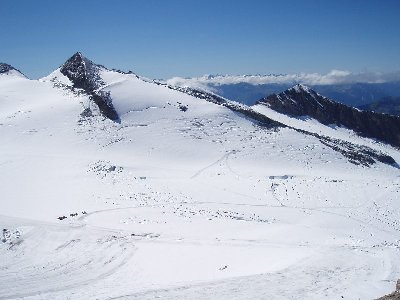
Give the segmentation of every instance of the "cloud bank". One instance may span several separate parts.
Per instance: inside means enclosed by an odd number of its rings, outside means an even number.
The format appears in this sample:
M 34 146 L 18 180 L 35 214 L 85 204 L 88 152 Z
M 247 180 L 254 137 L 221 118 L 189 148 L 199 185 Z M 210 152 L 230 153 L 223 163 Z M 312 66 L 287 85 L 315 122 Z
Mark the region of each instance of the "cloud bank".
M 240 76 L 226 75 L 206 75 L 201 77 L 187 78 L 175 77 L 167 80 L 166 82 L 171 85 L 184 86 L 188 86 L 200 88 L 210 88 L 210 86 L 245 83 L 254 85 L 273 84 L 295 84 L 300 83 L 308 85 L 328 85 L 341 84 L 364 83 L 375 83 L 396 82 L 400 81 L 400 71 L 389 73 L 368 72 L 360 73 L 353 73 L 348 71 L 338 70 L 333 70 L 326 74 L 312 73 L 307 73 L 291 74 L 277 75 L 273 74 L 267 75 L 244 75 Z

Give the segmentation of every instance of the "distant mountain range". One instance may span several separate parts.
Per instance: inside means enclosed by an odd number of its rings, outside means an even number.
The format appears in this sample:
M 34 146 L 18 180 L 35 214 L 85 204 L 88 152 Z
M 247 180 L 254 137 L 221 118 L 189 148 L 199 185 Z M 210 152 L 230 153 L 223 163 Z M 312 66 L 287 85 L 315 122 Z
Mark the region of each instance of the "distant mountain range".
M 360 106 L 378 101 L 385 97 L 400 97 L 400 76 L 395 75 L 389 76 L 370 75 L 357 76 L 347 73 L 336 72 L 325 75 L 311 74 L 287 75 L 254 75 L 234 76 L 212 75 L 195 78 L 182 78 L 176 77 L 166 81 L 172 85 L 186 86 L 209 90 L 226 98 L 231 99 L 249 105 L 253 104 L 260 99 L 274 93 L 279 93 L 286 90 L 298 83 L 305 84 L 317 92 L 337 101 L 352 106 Z
M 400 116 L 400 97 L 385 97 L 378 101 L 374 102 L 364 105 L 359 106 L 360 109 L 364 110 L 368 110 L 382 113 Z

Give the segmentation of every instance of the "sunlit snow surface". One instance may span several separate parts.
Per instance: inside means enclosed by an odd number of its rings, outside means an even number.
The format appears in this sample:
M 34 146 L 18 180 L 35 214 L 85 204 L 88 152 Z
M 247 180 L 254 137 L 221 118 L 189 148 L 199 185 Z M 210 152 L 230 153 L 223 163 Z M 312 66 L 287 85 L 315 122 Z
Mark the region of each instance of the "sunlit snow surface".
M 69 81 L 56 71 L 59 83 L 51 82 L 51 76 L 39 82 L 9 75 L 0 76 L 0 182 L 1 198 L 0 223 L 3 230 L 0 243 L 0 299 L 273 299 L 354 299 L 372 299 L 391 291 L 400 275 L 400 172 L 396 168 L 378 163 L 369 168 L 349 163 L 345 157 L 320 143 L 316 137 L 304 135 L 289 128 L 266 129 L 223 107 L 139 79 L 132 75 L 104 71 L 105 90 L 110 91 L 114 105 L 121 118 L 121 124 L 102 118 L 85 95 L 74 93 L 64 86 Z M 255 107 L 258 111 L 291 126 L 367 145 L 387 152 L 399 162 L 399 151 L 357 136 L 343 129 L 326 127 L 312 120 L 294 120 L 274 113 L 264 107 Z M 93 110 L 94 117 L 82 117 L 80 112 L 89 107 Z M 189 109 L 182 112 L 180 105 Z

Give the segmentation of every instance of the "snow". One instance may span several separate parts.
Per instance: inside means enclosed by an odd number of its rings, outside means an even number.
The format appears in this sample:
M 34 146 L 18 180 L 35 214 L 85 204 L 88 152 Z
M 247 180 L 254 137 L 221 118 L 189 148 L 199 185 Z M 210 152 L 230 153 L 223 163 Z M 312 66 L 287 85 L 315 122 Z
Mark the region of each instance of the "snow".
M 294 86 L 293 89 L 295 91 L 298 93 L 302 92 L 303 91 L 309 93 L 310 93 L 310 89 L 306 86 L 302 84 L 298 84 Z
M 166 87 L 142 80 L 131 74 L 121 74 L 113 71 L 103 70 L 100 75 L 105 82 L 105 85 L 102 90 L 110 91 L 114 100 L 113 103 L 116 110 L 120 116 L 122 116 L 131 112 L 136 112 L 151 108 L 152 109 L 160 109 L 164 110 L 165 105 L 171 106 L 175 106 L 179 103 L 190 106 L 195 105 L 203 110 L 205 109 L 201 107 L 210 107 L 205 110 L 214 109 L 215 105 L 210 104 L 205 102 L 201 103 L 196 99 L 188 95 L 181 93 L 179 93 Z
M 69 79 L 69 78 L 64 75 L 60 72 L 60 68 L 58 68 L 47 76 L 40 79 L 38 80 L 41 82 L 46 82 L 51 81 L 60 83 L 67 86 L 73 86 L 72 82 Z
M 375 140 L 358 136 L 355 132 L 344 127 L 340 127 L 336 125 L 327 126 L 320 123 L 316 120 L 307 116 L 301 117 L 292 117 L 279 113 L 265 105 L 258 104 L 251 107 L 256 111 L 270 118 L 288 126 L 298 129 L 343 140 L 351 142 L 355 142 L 358 144 L 367 146 L 377 150 L 385 152 L 392 156 L 398 163 L 400 160 L 400 154 L 398 150 L 390 146 L 381 143 Z
M 0 78 L 8 76 L 9 77 L 14 77 L 25 78 L 25 76 L 18 71 L 14 69 L 9 70 L 8 72 L 4 73 L 0 73 Z
M 400 170 L 380 163 L 367 168 L 349 163 L 345 157 L 320 143 L 318 139 L 287 128 L 277 130 L 260 127 L 228 109 L 140 79 L 133 75 L 104 70 L 100 74 L 105 84 L 100 88 L 110 92 L 116 110 L 121 117 L 121 123 L 115 123 L 101 116 L 89 99 L 51 81 L 54 77 L 65 86 L 71 84 L 56 70 L 52 75 L 39 81 L 20 78 L 0 77 L 0 133 L 2 140 L 0 151 L 0 185 L 2 193 L 0 223 L 6 231 L 4 241 L 0 243 L 0 298 L 53 299 L 230 299 L 335 299 L 372 299 L 391 291 L 400 274 L 400 203 Z M 398 150 L 370 140 L 356 137 L 351 131 L 324 126 L 315 121 L 289 118 L 276 113 L 264 106 L 253 106 L 258 111 L 285 124 L 370 146 L 389 153 L 399 162 Z M 93 110 L 94 116 L 87 118 L 80 115 L 87 106 Z M 180 111 L 179 104 L 187 105 L 188 111 Z

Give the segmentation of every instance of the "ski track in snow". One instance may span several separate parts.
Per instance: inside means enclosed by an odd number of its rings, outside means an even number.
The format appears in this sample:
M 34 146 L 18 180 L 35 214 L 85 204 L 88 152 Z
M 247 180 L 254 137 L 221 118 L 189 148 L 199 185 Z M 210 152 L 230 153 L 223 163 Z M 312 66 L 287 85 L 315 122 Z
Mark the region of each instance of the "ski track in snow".
M 236 152 L 237 151 L 233 150 L 225 154 L 220 158 L 211 164 L 203 168 L 198 171 L 192 176 L 191 175 L 191 179 L 193 179 L 195 178 L 208 169 L 220 163 L 221 162 L 225 161 L 226 162 L 228 158 L 231 154 L 235 154 Z

